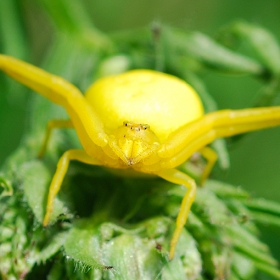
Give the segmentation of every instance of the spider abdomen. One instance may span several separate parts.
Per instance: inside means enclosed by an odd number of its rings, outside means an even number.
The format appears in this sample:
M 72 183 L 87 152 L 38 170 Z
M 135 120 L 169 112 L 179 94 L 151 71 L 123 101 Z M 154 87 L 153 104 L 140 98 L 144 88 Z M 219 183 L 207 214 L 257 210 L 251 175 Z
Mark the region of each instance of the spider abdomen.
M 103 123 L 108 134 L 112 133 L 127 120 L 131 122 L 139 124 L 143 123 L 148 124 L 161 143 L 165 141 L 171 133 L 175 131 L 184 125 L 202 116 L 203 114 L 203 107 L 200 99 L 194 89 L 182 80 L 170 75 L 150 70 L 134 70 L 118 75 L 106 77 L 99 80 L 90 87 L 85 96 Z

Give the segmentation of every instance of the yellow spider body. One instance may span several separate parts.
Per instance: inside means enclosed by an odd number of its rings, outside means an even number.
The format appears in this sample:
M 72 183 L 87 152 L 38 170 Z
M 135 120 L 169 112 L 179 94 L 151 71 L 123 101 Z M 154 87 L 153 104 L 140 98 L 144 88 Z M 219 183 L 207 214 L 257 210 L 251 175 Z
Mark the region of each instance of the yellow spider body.
M 111 134 L 126 120 L 132 123 L 144 124 L 148 124 L 161 143 L 165 142 L 169 135 L 184 125 L 196 119 L 200 118 L 203 114 L 203 109 L 201 101 L 194 90 L 187 84 L 183 81 L 173 76 L 149 70 L 135 70 L 120 75 L 107 77 L 99 80 L 93 84 L 85 94 L 85 97 L 89 102 L 94 110 L 98 115 L 104 125 L 106 133 Z
M 109 138 L 109 146 L 104 149 L 105 153 L 99 153 L 98 159 L 110 167 L 125 168 L 130 168 L 147 173 L 152 169 L 144 167 L 153 163 L 154 169 L 160 161 L 160 157 L 156 156 L 155 152 L 159 147 L 170 135 L 181 127 L 194 120 L 202 117 L 203 113 L 202 103 L 194 90 L 187 84 L 181 80 L 173 76 L 149 70 L 135 70 L 120 75 L 112 76 L 101 79 L 94 83 L 85 94 L 85 98 L 96 113 L 104 125 L 104 130 Z M 106 159 L 108 156 L 116 162 L 109 163 L 110 159 Z M 92 156 L 97 157 L 94 153 Z M 157 169 L 161 169 L 159 165 Z
M 77 160 L 85 163 L 120 169 L 135 170 L 140 173 L 156 175 L 172 183 L 184 185 L 187 189 L 176 222 L 176 228 L 171 241 L 169 259 L 174 257 L 176 245 L 186 221 L 196 194 L 196 183 L 192 178 L 175 168 L 187 160 L 194 152 L 199 151 L 208 161 L 201 179 L 207 178 L 216 160 L 216 154 L 206 146 L 217 138 L 231 136 L 241 133 L 278 125 L 280 124 L 280 107 L 274 107 L 237 110 L 223 110 L 204 115 L 201 101 L 193 89 L 183 81 L 173 76 L 149 70 L 136 70 L 116 76 L 107 77 L 100 80 L 91 86 L 84 97 L 76 87 L 63 79 L 48 73 L 34 66 L 8 56 L 0 55 L 0 69 L 16 80 L 31 88 L 55 103 L 64 107 L 71 120 L 54 120 L 49 122 L 45 141 L 40 154 L 44 153 L 52 128 L 58 128 L 73 127 L 76 131 L 84 150 L 68 150 L 61 156 L 50 186 L 46 212 L 43 223 L 45 226 L 49 223 L 55 197 L 59 190 L 71 160 Z

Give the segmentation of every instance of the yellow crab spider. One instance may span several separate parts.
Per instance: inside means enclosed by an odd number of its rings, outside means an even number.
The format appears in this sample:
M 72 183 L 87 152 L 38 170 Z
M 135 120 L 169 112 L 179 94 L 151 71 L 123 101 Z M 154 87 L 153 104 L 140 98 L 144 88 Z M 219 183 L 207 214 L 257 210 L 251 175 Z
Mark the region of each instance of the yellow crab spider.
M 230 136 L 246 132 L 275 126 L 280 124 L 280 107 L 259 108 L 236 110 L 225 110 L 204 114 L 202 104 L 196 92 L 185 82 L 173 76 L 149 70 L 134 70 L 119 75 L 102 78 L 93 84 L 84 95 L 74 86 L 60 77 L 55 76 L 29 64 L 8 56 L 0 55 L 0 69 L 13 78 L 44 96 L 53 102 L 64 107 L 71 120 L 54 120 L 49 123 L 46 140 L 41 152 L 43 154 L 52 128 L 74 127 L 84 149 L 78 150 L 68 150 L 61 156 L 50 186 L 45 217 L 42 223 L 46 226 L 49 222 L 53 207 L 54 198 L 59 191 L 70 161 L 75 160 L 89 164 L 104 166 L 110 168 L 155 175 L 173 183 L 185 186 L 187 190 L 182 202 L 176 222 L 176 227 L 170 245 L 169 259 L 174 257 L 176 245 L 186 221 L 192 204 L 196 195 L 196 183 L 191 177 L 176 169 L 181 164 L 188 160 L 192 154 L 198 151 L 208 160 L 202 179 L 206 179 L 216 159 L 216 155 L 207 145 L 217 138 Z

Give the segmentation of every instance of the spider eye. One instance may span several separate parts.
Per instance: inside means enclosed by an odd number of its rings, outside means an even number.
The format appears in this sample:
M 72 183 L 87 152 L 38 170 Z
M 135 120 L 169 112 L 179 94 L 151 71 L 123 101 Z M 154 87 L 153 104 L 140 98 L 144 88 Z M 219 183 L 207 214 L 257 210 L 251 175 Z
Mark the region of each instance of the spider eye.
M 151 127 L 147 124 L 143 124 L 133 123 L 128 121 L 124 121 L 123 124 L 123 126 L 128 127 L 132 130 L 136 131 L 145 130 L 149 129 Z
M 146 124 L 141 124 L 140 127 L 141 125 L 141 129 L 145 130 L 149 128 L 150 128 L 150 126 Z

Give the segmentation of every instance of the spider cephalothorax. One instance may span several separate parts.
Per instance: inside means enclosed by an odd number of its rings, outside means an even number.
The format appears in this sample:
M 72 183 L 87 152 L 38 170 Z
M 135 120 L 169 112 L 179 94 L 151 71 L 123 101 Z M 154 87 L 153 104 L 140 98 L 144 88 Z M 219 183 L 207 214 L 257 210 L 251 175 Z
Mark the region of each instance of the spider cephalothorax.
M 136 164 L 156 151 L 157 147 L 159 147 L 159 141 L 155 134 L 151 131 L 149 125 L 145 124 L 138 124 L 130 122 L 125 121 L 122 126 L 117 129 L 112 139 L 109 144 L 113 150 L 127 166 L 131 166 Z

